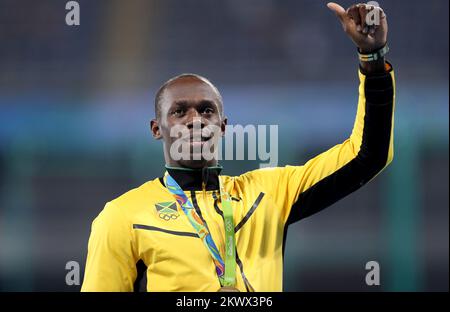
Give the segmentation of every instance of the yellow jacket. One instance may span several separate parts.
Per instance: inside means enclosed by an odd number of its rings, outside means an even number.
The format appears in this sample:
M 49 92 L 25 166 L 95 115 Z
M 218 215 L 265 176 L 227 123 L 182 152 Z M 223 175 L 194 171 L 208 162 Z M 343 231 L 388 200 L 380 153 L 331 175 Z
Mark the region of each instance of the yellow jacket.
M 350 138 L 310 160 L 304 165 L 255 170 L 236 177 L 223 176 L 224 187 L 231 194 L 235 225 L 237 256 L 237 287 L 242 291 L 282 291 L 283 247 L 287 226 L 328 206 L 362 186 L 379 173 L 393 159 L 393 120 L 395 82 L 391 68 L 386 74 L 367 77 L 360 72 L 359 98 L 355 123 Z M 88 248 L 88 254 L 82 291 L 134 291 L 141 277 L 146 277 L 146 290 L 151 291 L 217 291 L 220 287 L 214 264 L 207 250 L 169 191 L 164 187 L 161 177 L 142 185 L 109 202 L 93 223 Z M 224 255 L 224 227 L 217 184 L 218 168 L 187 173 L 176 170 L 169 172 L 184 190 L 208 226 L 219 251 Z

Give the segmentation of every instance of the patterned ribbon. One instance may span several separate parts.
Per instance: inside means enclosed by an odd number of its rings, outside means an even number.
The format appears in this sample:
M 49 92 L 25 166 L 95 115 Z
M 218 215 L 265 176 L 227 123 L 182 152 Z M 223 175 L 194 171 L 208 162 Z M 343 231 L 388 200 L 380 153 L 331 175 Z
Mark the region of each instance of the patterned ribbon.
M 232 216 L 231 205 L 228 194 L 223 194 L 223 187 L 220 182 L 220 188 L 222 203 L 226 211 L 224 211 L 226 236 L 226 258 L 227 268 L 225 268 L 225 264 L 213 239 L 207 226 L 200 217 L 189 199 L 177 182 L 166 172 L 164 177 L 166 188 L 171 192 L 190 222 L 212 257 L 221 286 L 234 286 L 236 280 L 235 277 L 235 253 L 234 226 Z

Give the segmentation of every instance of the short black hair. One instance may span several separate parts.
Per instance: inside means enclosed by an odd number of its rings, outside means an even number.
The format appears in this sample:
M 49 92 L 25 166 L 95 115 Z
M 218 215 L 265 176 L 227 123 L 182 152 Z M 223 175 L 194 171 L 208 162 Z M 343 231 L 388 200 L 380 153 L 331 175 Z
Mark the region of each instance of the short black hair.
M 204 77 L 197 74 L 189 73 L 184 73 L 171 78 L 164 83 L 158 90 L 155 96 L 155 115 L 158 120 L 161 116 L 161 104 L 164 92 L 173 82 L 179 79 L 188 78 L 195 78 L 211 86 L 216 92 L 218 96 L 220 105 L 220 114 L 223 115 L 223 102 L 222 97 L 219 91 L 212 82 L 208 79 Z

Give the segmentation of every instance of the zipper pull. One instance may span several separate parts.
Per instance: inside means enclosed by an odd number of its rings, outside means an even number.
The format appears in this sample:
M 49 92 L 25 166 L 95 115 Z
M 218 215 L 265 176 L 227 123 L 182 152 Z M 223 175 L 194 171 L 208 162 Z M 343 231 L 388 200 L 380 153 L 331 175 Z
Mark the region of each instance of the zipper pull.
M 202 182 L 202 188 L 204 200 L 206 197 L 206 183 L 204 182 Z
M 202 185 L 203 195 L 205 199 L 206 197 L 206 187 L 209 176 L 208 178 L 208 167 L 204 167 L 203 169 L 202 167 Z

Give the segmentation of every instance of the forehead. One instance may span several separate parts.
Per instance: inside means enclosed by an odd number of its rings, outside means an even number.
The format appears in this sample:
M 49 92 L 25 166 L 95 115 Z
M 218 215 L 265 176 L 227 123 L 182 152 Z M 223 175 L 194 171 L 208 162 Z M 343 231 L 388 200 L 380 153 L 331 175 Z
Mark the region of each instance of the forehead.
M 214 88 L 210 84 L 199 79 L 194 77 L 185 77 L 176 80 L 170 83 L 166 88 L 163 94 L 163 102 L 164 106 L 173 104 L 177 102 L 183 101 L 190 102 L 199 102 L 205 100 L 211 101 L 217 104 L 219 99 L 219 96 Z

